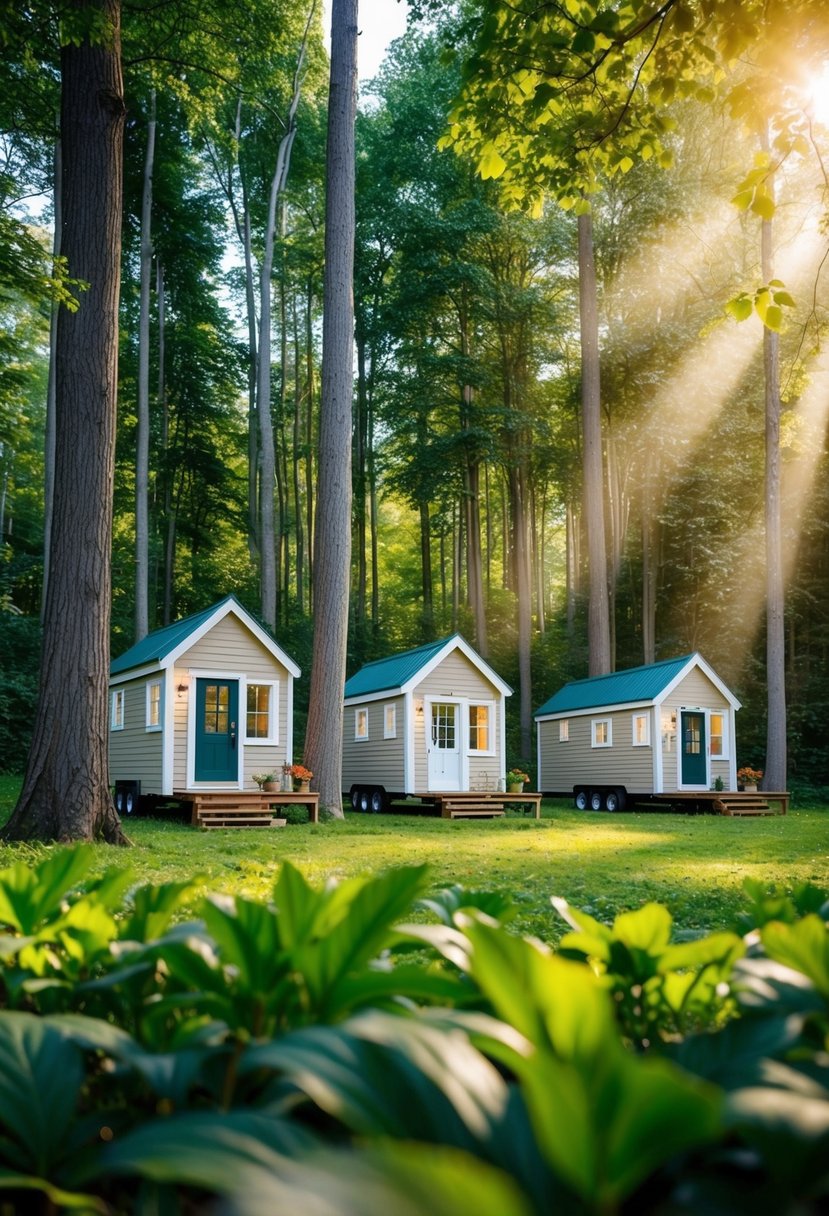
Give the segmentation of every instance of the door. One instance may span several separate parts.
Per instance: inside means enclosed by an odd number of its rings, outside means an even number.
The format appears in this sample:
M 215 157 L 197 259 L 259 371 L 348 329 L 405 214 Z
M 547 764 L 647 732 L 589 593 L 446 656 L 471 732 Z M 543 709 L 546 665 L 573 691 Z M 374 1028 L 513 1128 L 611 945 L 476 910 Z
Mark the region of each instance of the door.
M 239 762 L 237 743 L 239 681 L 204 678 L 198 678 L 196 684 L 195 780 L 201 782 L 226 782 L 238 780 Z
M 681 768 L 681 786 L 698 786 L 708 788 L 705 725 L 705 714 L 701 711 L 681 711 L 681 731 L 682 745 Z
M 427 740 L 428 764 L 428 787 L 430 791 L 449 791 L 461 789 L 460 707 L 457 702 L 435 701 L 430 704 L 429 727 L 430 734 Z

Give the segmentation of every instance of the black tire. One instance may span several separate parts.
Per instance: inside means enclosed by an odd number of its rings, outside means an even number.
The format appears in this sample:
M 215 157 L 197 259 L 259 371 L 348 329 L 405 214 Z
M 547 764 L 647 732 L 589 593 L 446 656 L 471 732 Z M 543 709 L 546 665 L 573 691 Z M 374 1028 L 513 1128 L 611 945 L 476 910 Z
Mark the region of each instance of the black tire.
M 358 787 L 352 786 L 350 793 L 350 799 L 352 810 L 357 811 L 360 809 L 360 791 Z
M 590 794 L 590 806 L 593 811 L 598 811 L 602 810 L 604 801 L 602 793 L 594 789 Z
M 375 787 L 371 789 L 369 799 L 369 808 L 372 814 L 377 814 L 382 813 L 385 809 L 386 800 L 384 791 L 380 788 Z
M 587 810 L 589 805 L 588 791 L 582 788 L 575 790 L 574 797 L 574 804 L 576 808 L 581 811 Z
M 603 809 L 608 812 L 614 813 L 621 809 L 618 791 L 614 790 L 610 790 L 605 793 L 603 799 Z
M 359 808 L 363 813 L 367 813 L 370 808 L 370 797 L 368 789 L 361 788 L 359 791 Z

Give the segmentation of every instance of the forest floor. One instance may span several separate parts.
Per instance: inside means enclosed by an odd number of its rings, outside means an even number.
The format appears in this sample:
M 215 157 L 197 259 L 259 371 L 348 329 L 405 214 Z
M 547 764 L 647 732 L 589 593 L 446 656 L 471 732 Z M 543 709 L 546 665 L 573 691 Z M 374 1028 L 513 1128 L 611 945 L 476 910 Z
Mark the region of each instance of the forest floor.
M 270 895 L 280 863 L 289 858 L 314 884 L 399 865 L 429 862 L 433 889 L 459 884 L 471 889 L 509 891 L 516 905 L 515 929 L 554 943 L 566 929 L 549 902 L 553 894 L 607 922 L 619 912 L 654 900 L 668 905 L 678 929 L 714 930 L 728 926 L 745 902 L 741 888 L 746 877 L 788 889 L 805 880 L 829 890 L 829 808 L 790 809 L 788 815 L 745 819 L 642 811 L 612 815 L 577 812 L 564 801 L 552 800 L 543 803 L 541 821 L 511 815 L 499 820 L 449 821 L 419 816 L 349 814 L 344 821 L 292 824 L 283 829 L 254 829 L 204 832 L 177 822 L 131 818 L 125 826 L 134 848 L 122 851 L 99 845 L 99 872 L 114 864 L 130 867 L 138 882 L 159 882 L 197 877 L 201 888 L 261 898 Z M 37 856 L 43 846 L 0 845 L 0 867 Z M 5 822 L 19 790 L 19 778 L 0 777 L 0 823 Z

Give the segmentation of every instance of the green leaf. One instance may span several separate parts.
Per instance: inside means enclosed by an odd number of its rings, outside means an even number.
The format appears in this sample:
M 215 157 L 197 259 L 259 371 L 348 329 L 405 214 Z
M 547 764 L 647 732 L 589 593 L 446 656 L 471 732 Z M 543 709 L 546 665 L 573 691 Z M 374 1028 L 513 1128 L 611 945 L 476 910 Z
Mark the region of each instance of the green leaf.
M 19 862 L 0 872 L 0 923 L 12 926 L 24 934 L 33 934 L 45 919 L 60 912 L 63 899 L 71 889 L 77 885 L 91 867 L 95 856 L 93 846 L 82 845 L 71 848 L 57 848 L 44 859 L 31 867 Z
M 755 190 L 753 199 L 750 205 L 750 210 L 761 217 L 764 221 L 771 221 L 775 214 L 776 206 L 772 197 L 766 189 L 759 187 Z
M 141 886 L 132 893 L 130 914 L 119 926 L 119 937 L 123 940 L 149 941 L 159 937 L 166 931 L 174 913 L 182 906 L 200 879 L 195 877 L 185 881 Z
M 508 165 L 493 144 L 487 144 L 482 150 L 478 163 L 478 172 L 483 180 L 499 178 Z
M 56 1163 L 63 1157 L 69 1130 L 75 1117 L 76 1105 L 83 1079 L 80 1051 L 57 1030 L 30 1013 L 0 1012 L 0 1126 L 3 1130 L 3 1140 L 15 1143 L 14 1159 L 5 1163 L 16 1169 L 28 1167 L 29 1171 L 48 1178 Z
M 111 1209 L 104 1201 L 92 1195 L 68 1191 L 52 1184 L 44 1179 L 18 1173 L 0 1168 L 0 1190 L 27 1191 L 39 1192 L 49 1201 L 51 1209 L 57 1211 L 76 1210 L 84 1214 L 92 1212 L 107 1216 Z
M 783 314 L 782 309 L 775 304 L 769 304 L 765 310 L 763 321 L 766 328 L 774 332 L 780 332 L 783 325 Z
M 760 930 L 763 945 L 769 958 L 792 968 L 808 977 L 825 999 L 829 1000 L 829 934 L 826 923 L 816 914 L 810 914 L 792 926 L 773 921 Z
M 725 306 L 725 310 L 738 322 L 742 322 L 750 318 L 753 313 L 753 303 L 750 297 L 745 293 L 741 293 L 740 295 L 728 301 Z

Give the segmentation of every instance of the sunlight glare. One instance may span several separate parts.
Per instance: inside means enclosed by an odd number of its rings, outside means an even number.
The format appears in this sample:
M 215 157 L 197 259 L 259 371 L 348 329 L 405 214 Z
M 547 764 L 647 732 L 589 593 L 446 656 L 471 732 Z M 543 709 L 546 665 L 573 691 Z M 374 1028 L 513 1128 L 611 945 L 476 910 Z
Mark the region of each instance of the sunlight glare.
M 810 97 L 811 101 L 810 110 L 815 120 L 823 126 L 829 128 L 829 64 L 825 64 L 821 74 L 813 78 L 810 90 Z

